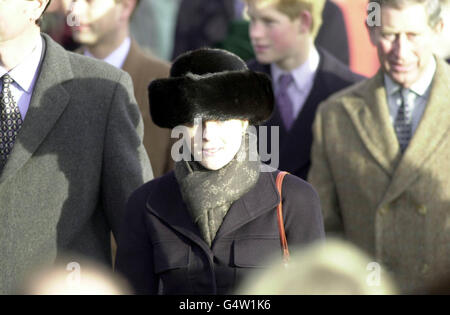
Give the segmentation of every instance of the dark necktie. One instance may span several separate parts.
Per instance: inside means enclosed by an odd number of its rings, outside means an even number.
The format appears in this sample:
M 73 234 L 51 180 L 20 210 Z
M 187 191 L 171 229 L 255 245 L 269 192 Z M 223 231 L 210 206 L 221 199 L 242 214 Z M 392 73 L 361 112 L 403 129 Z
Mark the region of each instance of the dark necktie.
M 10 74 L 5 74 L 2 78 L 2 84 L 3 82 L 2 90 L 0 94 L 0 171 L 2 170 L 14 145 L 15 140 L 23 122 L 19 109 L 11 93 L 10 86 L 13 81 L 9 75 Z
M 412 109 L 410 105 L 409 98 L 408 99 L 409 89 L 403 89 L 400 91 L 402 103 L 398 109 L 397 115 L 394 123 L 394 127 L 396 132 L 402 154 L 405 151 L 412 137 Z
M 287 92 L 288 86 L 293 82 L 293 78 L 291 74 L 282 74 L 278 80 L 279 85 L 278 86 L 278 91 L 276 97 L 277 102 L 281 117 L 287 130 L 290 130 L 294 121 L 294 117 L 293 106 L 292 102 Z

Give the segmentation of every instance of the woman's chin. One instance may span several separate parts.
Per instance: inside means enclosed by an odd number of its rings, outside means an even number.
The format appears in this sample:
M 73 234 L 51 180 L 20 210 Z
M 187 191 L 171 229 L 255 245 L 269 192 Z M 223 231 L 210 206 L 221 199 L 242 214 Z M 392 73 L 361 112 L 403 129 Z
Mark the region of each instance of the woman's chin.
M 225 159 L 217 157 L 203 157 L 202 161 L 200 161 L 200 164 L 207 169 L 212 170 L 217 170 L 223 167 L 231 161 L 231 159 L 228 161 Z

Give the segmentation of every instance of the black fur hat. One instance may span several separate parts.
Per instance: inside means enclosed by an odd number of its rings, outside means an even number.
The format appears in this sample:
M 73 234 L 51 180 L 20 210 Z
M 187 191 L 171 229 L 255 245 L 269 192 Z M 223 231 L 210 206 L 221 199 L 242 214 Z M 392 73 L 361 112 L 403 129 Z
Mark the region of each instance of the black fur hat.
M 195 118 L 201 118 L 205 120 L 217 120 L 240 119 L 249 120 L 250 124 L 259 124 L 269 119 L 274 107 L 274 99 L 271 81 L 266 74 L 250 71 L 242 59 L 226 50 L 203 48 L 182 54 L 174 62 L 171 69 L 169 78 L 153 80 L 148 88 L 151 115 L 155 124 L 164 128 L 172 128 L 184 124 L 193 124 Z

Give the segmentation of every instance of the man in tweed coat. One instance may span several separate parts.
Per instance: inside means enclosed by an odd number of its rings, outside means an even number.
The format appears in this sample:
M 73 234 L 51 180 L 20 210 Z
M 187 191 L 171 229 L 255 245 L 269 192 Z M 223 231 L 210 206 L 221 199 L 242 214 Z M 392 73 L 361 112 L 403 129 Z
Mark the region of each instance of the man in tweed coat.
M 421 286 L 435 276 L 448 272 L 450 265 L 450 145 L 449 137 L 450 123 L 450 67 L 432 54 L 433 44 L 443 25 L 439 12 L 439 0 L 376 0 L 381 6 L 381 26 L 369 27 L 371 39 L 378 50 L 381 68 L 375 76 L 343 91 L 321 104 L 314 125 L 314 138 L 312 152 L 312 167 L 309 174 L 309 180 L 318 191 L 321 200 L 327 234 L 338 233 L 363 248 L 391 270 L 404 291 L 409 291 Z
M 152 178 L 150 163 L 142 143 L 143 126 L 141 117 L 135 100 L 129 75 L 108 65 L 86 57 L 67 52 L 48 37 L 41 34 L 37 21 L 48 4 L 48 0 L 2 0 L 0 4 L 0 75 L 1 79 L 0 154 L 0 294 L 13 293 L 18 284 L 28 278 L 27 274 L 39 266 L 51 264 L 63 255 L 67 261 L 78 261 L 80 255 L 107 264 L 111 264 L 110 231 L 116 232 L 120 224 L 127 198 L 133 190 Z

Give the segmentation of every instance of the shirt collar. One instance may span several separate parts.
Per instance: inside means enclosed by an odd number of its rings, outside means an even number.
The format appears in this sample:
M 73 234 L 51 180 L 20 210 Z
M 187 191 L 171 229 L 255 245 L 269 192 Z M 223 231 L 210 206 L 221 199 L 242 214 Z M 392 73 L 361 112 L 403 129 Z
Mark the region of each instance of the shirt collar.
M 37 38 L 35 46 L 28 56 L 18 65 L 8 72 L 10 76 L 19 87 L 27 93 L 31 93 L 33 88 L 36 76 L 40 63 L 43 49 L 42 40 L 40 34 Z M 0 66 L 0 77 L 7 73 L 6 69 Z
M 298 67 L 290 71 L 294 79 L 295 84 L 300 91 L 306 91 L 311 85 L 318 68 L 320 61 L 320 56 L 315 46 L 312 45 L 310 50 L 308 59 L 304 63 Z M 278 80 L 280 76 L 288 73 L 274 64 L 271 64 L 271 72 L 275 83 L 278 84 Z
M 131 45 L 131 41 L 130 37 L 127 37 L 117 49 L 116 49 L 109 55 L 105 58 L 102 60 L 117 68 L 122 68 L 123 65 L 128 55 Z M 84 55 L 90 57 L 95 58 L 87 49 L 84 50 Z
M 437 67 L 436 62 L 434 56 L 430 63 L 425 70 L 424 74 L 413 84 L 411 86 L 409 89 L 419 96 L 424 96 L 431 84 Z M 384 74 L 385 83 L 385 87 L 388 95 L 392 95 L 401 89 L 400 85 L 396 83 L 386 74 Z

